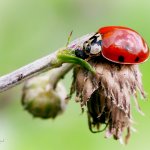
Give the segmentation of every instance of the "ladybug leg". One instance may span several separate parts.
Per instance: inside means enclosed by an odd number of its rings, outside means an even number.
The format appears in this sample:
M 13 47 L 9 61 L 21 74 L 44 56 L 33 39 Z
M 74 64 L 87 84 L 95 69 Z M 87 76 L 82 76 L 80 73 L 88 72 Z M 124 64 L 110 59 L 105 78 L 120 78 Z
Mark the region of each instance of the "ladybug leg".
M 69 49 L 64 49 L 60 50 L 57 54 L 57 58 L 61 65 L 61 63 L 70 63 L 79 65 L 84 68 L 91 72 L 91 73 L 95 74 L 95 70 L 88 62 L 83 59 L 80 58 L 75 55 L 75 51 L 73 51 Z

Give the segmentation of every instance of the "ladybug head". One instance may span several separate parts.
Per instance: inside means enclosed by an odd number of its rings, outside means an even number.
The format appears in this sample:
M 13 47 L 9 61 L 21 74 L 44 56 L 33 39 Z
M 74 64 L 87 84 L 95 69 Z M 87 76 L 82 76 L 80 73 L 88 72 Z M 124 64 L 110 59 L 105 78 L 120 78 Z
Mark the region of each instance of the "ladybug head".
M 83 50 L 87 55 L 91 55 L 91 56 L 100 54 L 101 48 L 102 50 L 101 45 L 102 41 L 101 36 L 99 33 L 97 33 L 88 40 L 84 42 L 83 46 Z

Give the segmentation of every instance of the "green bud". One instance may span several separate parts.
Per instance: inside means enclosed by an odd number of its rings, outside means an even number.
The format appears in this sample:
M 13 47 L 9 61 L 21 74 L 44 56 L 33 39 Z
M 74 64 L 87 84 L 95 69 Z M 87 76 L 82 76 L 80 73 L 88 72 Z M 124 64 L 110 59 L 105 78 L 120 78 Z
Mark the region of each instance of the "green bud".
M 65 110 L 67 102 L 65 101 L 66 95 L 67 97 L 66 91 L 63 85 L 60 83 L 57 84 L 55 90 L 51 84 L 50 80 L 50 76 L 47 74 L 44 75 L 35 77 L 28 80 L 25 84 L 23 88 L 22 103 L 23 107 L 30 113 L 35 117 L 45 118 L 54 118 Z

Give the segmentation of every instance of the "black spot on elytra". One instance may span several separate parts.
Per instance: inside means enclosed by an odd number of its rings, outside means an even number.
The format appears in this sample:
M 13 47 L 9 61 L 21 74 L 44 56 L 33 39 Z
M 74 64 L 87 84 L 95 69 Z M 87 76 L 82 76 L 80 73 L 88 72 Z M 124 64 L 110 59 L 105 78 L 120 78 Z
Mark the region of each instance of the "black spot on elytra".
M 119 56 L 118 59 L 119 62 L 124 62 L 124 56 Z
M 137 56 L 134 61 L 137 62 L 141 59 Z

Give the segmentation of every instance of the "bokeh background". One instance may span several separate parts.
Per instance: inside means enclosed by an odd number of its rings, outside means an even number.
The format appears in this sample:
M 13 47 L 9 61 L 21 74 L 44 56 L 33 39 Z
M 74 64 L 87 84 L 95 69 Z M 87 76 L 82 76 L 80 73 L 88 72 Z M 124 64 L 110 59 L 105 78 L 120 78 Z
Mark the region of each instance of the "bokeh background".
M 140 33 L 150 45 L 150 0 L 0 0 L 0 76 L 10 72 L 22 66 L 48 54 L 66 44 L 69 32 L 73 30 L 72 40 L 83 35 L 97 30 L 99 27 L 109 25 L 119 25 L 131 27 Z M 47 120 L 35 119 L 27 112 L 23 110 L 20 101 L 22 84 L 12 89 L 0 94 L 0 150 L 61 150 L 84 150 L 98 150 L 102 149 L 113 150 L 146 150 L 150 149 L 150 78 L 150 68 L 149 70 L 150 62 L 149 61 L 139 66 L 143 74 L 143 79 L 144 87 L 148 95 L 148 101 L 139 101 L 142 109 L 146 115 L 143 117 L 137 112 L 133 102 L 132 105 L 132 111 L 135 122 L 134 126 L 137 130 L 137 132 L 132 134 L 131 138 L 127 146 L 123 146 L 118 142 L 111 139 L 104 139 L 104 133 L 98 134 L 92 134 L 88 129 L 86 114 L 81 115 L 80 105 L 75 103 L 73 99 L 71 100 L 65 113 L 54 120 Z M 71 72 L 64 81 L 68 92 L 71 81 Z

